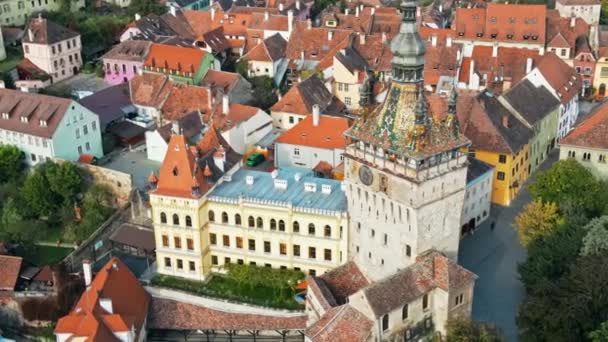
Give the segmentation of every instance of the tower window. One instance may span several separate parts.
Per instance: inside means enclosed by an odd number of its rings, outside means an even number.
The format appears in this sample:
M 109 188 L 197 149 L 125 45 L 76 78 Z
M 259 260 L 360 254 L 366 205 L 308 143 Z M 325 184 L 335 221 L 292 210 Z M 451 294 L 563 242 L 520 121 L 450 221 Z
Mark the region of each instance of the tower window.
M 387 331 L 389 328 L 389 318 L 388 314 L 385 314 L 382 318 L 382 329 L 383 331 Z

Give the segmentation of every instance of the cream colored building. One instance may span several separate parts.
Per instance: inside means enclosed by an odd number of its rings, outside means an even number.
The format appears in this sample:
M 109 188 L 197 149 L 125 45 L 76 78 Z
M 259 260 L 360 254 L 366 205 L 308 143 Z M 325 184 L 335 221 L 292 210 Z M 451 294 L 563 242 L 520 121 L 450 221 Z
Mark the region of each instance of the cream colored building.
M 598 0 L 557 0 L 555 3 L 555 8 L 559 13 L 561 17 L 569 18 L 573 16 L 574 17 L 582 18 L 587 24 L 595 26 L 599 24 L 599 22 L 601 11 L 601 2 Z
M 297 269 L 313 275 L 320 274 L 345 262 L 347 257 L 348 225 L 345 194 L 339 181 L 312 177 L 312 172 L 302 173 L 293 169 L 284 169 L 273 173 L 235 168 L 229 171 L 211 185 L 208 175 L 225 167 L 225 161 L 218 152 L 213 158 L 213 170 L 207 163 L 204 167 L 196 165 L 196 158 L 181 135 L 173 135 L 158 178 L 151 177 L 152 190 L 150 196 L 155 234 L 158 273 L 203 281 L 212 272 L 221 272 L 227 263 L 249 264 L 277 268 Z
M 46 11 L 57 11 L 61 9 L 62 0 L 5 0 L 0 3 L 0 24 L 8 26 L 20 26 L 25 24 L 27 19 L 32 13 Z M 85 7 L 85 0 L 65 0 L 67 1 L 71 1 L 71 10 L 76 11 Z
M 24 58 L 29 59 L 32 63 L 52 77 L 53 83 L 70 77 L 76 74 L 82 66 L 81 50 L 82 46 L 79 34 L 73 31 L 63 27 L 49 20 L 40 16 L 37 18 L 33 18 L 26 27 L 22 43 L 24 55 Z

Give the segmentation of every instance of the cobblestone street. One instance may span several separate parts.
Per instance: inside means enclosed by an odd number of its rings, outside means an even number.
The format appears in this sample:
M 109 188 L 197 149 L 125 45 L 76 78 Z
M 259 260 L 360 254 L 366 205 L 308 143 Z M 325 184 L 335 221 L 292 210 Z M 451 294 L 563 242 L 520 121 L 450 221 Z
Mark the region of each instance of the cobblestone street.
M 524 186 L 517 198 L 512 202 L 510 207 L 493 206 L 491 217 L 478 228 L 475 233 L 464 238 L 460 245 L 459 262 L 464 266 L 479 276 L 475 289 L 473 309 L 473 318 L 480 321 L 485 321 L 496 324 L 501 330 L 509 342 L 518 340 L 515 319 L 519 305 L 523 299 L 525 294 L 523 286 L 519 280 L 516 266 L 526 258 L 526 250 L 522 247 L 517 238 L 517 234 L 513 226 L 514 220 L 517 215 L 531 200 L 531 196 L 528 191 L 528 186 L 534 179 L 539 170 L 546 170 L 558 159 L 559 151 L 556 149 L 539 169 L 532 176 Z M 490 226 L 491 221 L 496 221 L 495 229 L 491 231 Z

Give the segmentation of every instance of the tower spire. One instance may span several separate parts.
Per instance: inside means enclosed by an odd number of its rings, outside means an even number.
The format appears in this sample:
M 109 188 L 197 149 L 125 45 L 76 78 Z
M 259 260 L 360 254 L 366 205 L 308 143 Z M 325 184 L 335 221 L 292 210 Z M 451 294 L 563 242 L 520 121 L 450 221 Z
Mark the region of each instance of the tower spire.
M 393 79 L 398 82 L 407 83 L 419 83 L 423 80 L 424 57 L 426 50 L 425 45 L 418 32 L 416 25 L 416 2 L 413 0 L 404 0 L 401 4 L 402 15 L 403 17 L 399 32 L 392 40 L 390 46 L 391 52 L 393 53 L 392 66 Z

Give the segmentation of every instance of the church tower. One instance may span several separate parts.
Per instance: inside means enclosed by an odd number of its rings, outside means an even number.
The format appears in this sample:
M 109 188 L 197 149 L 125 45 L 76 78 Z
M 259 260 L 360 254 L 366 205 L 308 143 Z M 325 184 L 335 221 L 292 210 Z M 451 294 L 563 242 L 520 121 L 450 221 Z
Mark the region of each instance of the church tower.
M 402 3 L 403 20 L 399 32 L 391 42 L 392 60 L 392 80 L 385 100 L 372 112 L 361 117 L 346 134 L 353 141 L 345 153 L 345 175 L 350 223 L 349 258 L 355 261 L 372 280 L 379 280 L 414 263 L 418 255 L 431 248 L 437 249 L 453 259 L 457 258 L 460 235 L 460 218 L 466 183 L 467 159 L 462 149 L 471 143 L 460 132 L 456 112 L 456 93 L 451 94 L 448 109 L 443 113 L 432 113 L 424 92 L 423 77 L 425 46 L 417 31 L 416 22 L 416 3 L 410 0 Z

